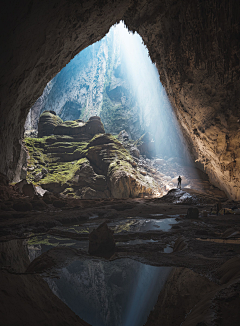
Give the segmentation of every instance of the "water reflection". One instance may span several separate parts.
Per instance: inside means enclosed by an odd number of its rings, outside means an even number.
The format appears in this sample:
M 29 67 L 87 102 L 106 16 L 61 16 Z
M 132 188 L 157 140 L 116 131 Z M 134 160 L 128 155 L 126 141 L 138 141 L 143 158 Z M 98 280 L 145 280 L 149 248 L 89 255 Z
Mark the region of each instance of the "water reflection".
M 114 262 L 100 261 L 75 261 L 61 270 L 59 279 L 47 279 L 49 285 L 53 292 L 73 310 L 76 314 L 89 323 L 94 326 L 106 326 L 110 325 L 123 326 L 142 326 L 146 321 L 149 313 L 153 308 L 157 300 L 158 295 L 166 280 L 171 269 L 166 267 L 156 267 L 142 264 L 138 262 L 128 259 L 122 259 Z
M 169 274 L 171 268 L 165 267 L 156 267 L 142 264 L 133 260 L 127 259 L 122 259 L 109 262 L 96 259 L 82 260 L 79 259 L 72 262 L 67 266 L 63 267 L 58 274 L 59 278 L 48 278 L 46 279 L 52 291 L 74 311 L 80 317 L 93 326 L 142 326 L 147 320 L 149 314 L 156 302 L 159 294 Z M 30 260 L 35 259 L 39 255 L 48 250 L 54 247 L 59 246 L 69 247 L 82 250 L 87 252 L 88 246 L 88 241 L 80 241 L 73 239 L 48 234 L 46 235 L 39 235 L 28 240 L 28 247 Z M 109 222 L 108 225 L 115 230 L 115 233 L 157 230 L 167 231 L 171 229 L 171 224 L 177 223 L 176 218 L 157 219 L 131 218 Z M 64 231 L 80 233 L 89 232 L 95 225 L 95 223 L 85 223 L 82 225 L 55 228 Z M 155 240 L 150 239 L 146 240 L 140 239 L 126 241 L 127 245 L 134 245 L 155 242 Z M 164 249 L 164 253 L 170 253 L 173 249 L 168 246 Z
M 116 220 L 108 222 L 108 226 L 116 233 L 127 232 L 143 232 L 160 230 L 163 231 L 169 231 L 173 225 L 179 222 L 175 219 L 180 215 L 173 215 L 168 218 L 158 219 L 154 219 L 149 218 L 149 219 L 138 217 L 130 217 L 126 219 L 120 220 Z M 79 225 L 74 225 L 70 227 L 63 226 L 54 228 L 56 229 L 71 232 L 82 234 L 91 232 L 95 227 L 96 229 L 100 222 L 96 223 L 90 222 L 92 223 L 86 223 Z

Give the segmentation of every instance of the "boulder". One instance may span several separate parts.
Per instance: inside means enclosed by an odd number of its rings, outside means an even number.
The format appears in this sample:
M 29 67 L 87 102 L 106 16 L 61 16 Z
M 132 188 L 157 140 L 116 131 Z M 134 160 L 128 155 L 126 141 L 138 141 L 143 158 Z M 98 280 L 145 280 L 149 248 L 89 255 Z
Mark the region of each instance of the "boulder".
M 35 186 L 35 188 L 36 194 L 41 196 L 42 197 L 47 190 L 45 190 L 41 187 L 39 186 Z
M 52 135 L 54 130 L 56 126 L 60 125 L 62 123 L 62 119 L 56 115 L 56 113 L 52 111 L 44 111 L 40 117 L 39 119 L 38 128 L 38 136 L 39 138 Z
M 130 154 L 135 157 L 138 158 L 140 158 L 140 152 L 138 148 L 134 146 L 130 148 Z
M 114 231 L 108 228 L 107 224 L 108 223 L 104 222 L 102 224 L 98 226 L 98 228 L 93 230 L 89 235 L 89 249 L 88 251 L 90 255 L 100 256 L 108 258 L 112 256 L 114 254 L 115 250 L 115 241 L 113 235 Z
M 129 134 L 124 130 L 123 130 L 119 133 L 118 137 L 119 141 L 128 141 L 129 139 Z
M 198 219 L 199 217 L 199 212 L 198 208 L 194 207 L 190 207 L 187 212 L 186 218 L 193 219 Z
M 117 198 L 132 198 L 148 196 L 153 194 L 153 190 L 150 185 L 149 185 L 141 179 L 141 176 L 136 174 L 130 164 L 127 166 L 119 166 L 119 168 L 112 169 L 110 165 L 109 178 L 109 186 L 111 193 L 112 197 Z
M 35 188 L 33 185 L 34 184 L 24 184 L 22 188 L 22 193 L 26 196 L 33 198 L 36 193 Z

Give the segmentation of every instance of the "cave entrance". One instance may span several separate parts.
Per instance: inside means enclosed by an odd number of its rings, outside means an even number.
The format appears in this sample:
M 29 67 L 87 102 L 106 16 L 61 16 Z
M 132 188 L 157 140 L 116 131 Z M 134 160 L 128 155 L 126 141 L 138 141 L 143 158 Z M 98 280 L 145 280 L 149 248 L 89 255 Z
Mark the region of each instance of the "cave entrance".
M 129 135 L 130 139 L 137 140 L 148 131 L 156 144 L 157 153 L 164 157 L 183 156 L 182 146 L 178 144 L 182 142 L 177 124 L 165 91 L 159 79 L 159 75 L 155 65 L 151 61 L 148 51 L 138 33 L 130 33 L 122 21 L 118 24 L 114 25 L 103 39 L 82 51 L 54 78 L 48 83 L 42 95 L 31 109 L 25 125 L 27 130 L 36 130 L 40 114 L 46 110 L 53 110 L 64 121 L 80 119 L 86 121 L 92 116 L 100 116 L 106 131 L 112 134 L 118 134 L 124 129 Z
M 67 195 L 84 197 L 112 196 L 118 198 L 138 197 L 146 195 L 162 196 L 169 190 L 178 186 L 178 175 L 182 175 L 182 186 L 202 190 L 203 186 L 202 181 L 207 181 L 205 174 L 199 175 L 193 165 L 173 110 L 160 80 L 156 66 L 152 62 L 141 37 L 136 33 L 129 32 L 123 21 L 112 27 L 104 38 L 83 50 L 47 84 L 42 95 L 36 102 L 30 111 L 25 124 L 25 135 L 38 137 L 56 135 L 74 136 L 73 144 L 66 139 L 47 140 L 46 147 L 46 153 L 52 157 L 48 163 L 50 173 L 44 168 L 42 173 L 42 167 L 49 158 L 43 159 L 43 153 L 39 153 L 38 159 L 42 160 L 39 171 L 32 167 L 35 175 L 29 174 L 29 181 L 38 182 L 48 190 L 62 192 Z M 121 143 L 127 152 L 115 151 L 111 148 L 107 150 L 103 148 L 99 160 L 94 159 L 92 154 L 83 155 L 84 144 L 96 134 L 86 135 L 86 125 L 93 123 L 98 125 L 96 133 L 106 132 L 110 134 Z M 134 189 L 120 191 L 114 186 L 109 184 L 109 167 L 104 163 L 111 160 L 118 162 L 128 161 L 126 170 L 136 169 L 139 176 Z M 96 175 L 102 175 L 102 185 L 93 185 L 83 180 L 90 173 L 90 180 L 96 179 Z M 82 159 L 81 169 L 74 162 L 78 159 Z M 103 139 L 100 143 L 113 142 L 113 139 Z M 39 118 L 42 113 L 43 122 L 38 126 Z M 142 187 L 138 184 L 144 183 L 144 191 L 136 190 Z M 113 167 L 111 171 L 115 171 L 119 168 L 112 163 Z M 123 182 L 123 189 L 130 187 Z M 30 141 L 25 142 L 30 149 Z M 59 163 L 57 168 L 51 164 Z M 62 180 L 62 174 L 67 177 Z M 129 160 L 128 154 L 133 155 Z M 83 192 L 79 187 L 85 188 Z M 103 124 L 103 130 L 99 117 Z M 67 161 L 74 164 L 66 164 Z M 124 164 L 120 164 L 122 170 Z

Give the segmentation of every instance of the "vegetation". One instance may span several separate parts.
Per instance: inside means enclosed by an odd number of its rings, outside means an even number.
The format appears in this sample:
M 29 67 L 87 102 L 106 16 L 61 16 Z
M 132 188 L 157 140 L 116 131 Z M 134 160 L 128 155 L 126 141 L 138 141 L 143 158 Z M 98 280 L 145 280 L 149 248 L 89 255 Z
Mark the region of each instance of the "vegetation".
M 136 163 L 130 154 L 116 138 L 110 134 L 97 134 L 88 142 L 79 142 L 73 141 L 75 137 L 63 136 L 48 136 L 41 138 L 25 138 L 25 144 L 29 154 L 27 181 L 32 183 L 41 185 L 46 189 L 53 191 L 59 191 L 74 197 L 78 194 L 81 187 L 89 187 L 88 182 L 83 178 L 79 185 L 79 176 L 83 165 L 92 166 L 86 170 L 89 175 L 87 176 L 91 183 L 91 187 L 101 190 L 107 189 L 106 180 L 111 183 L 111 180 L 120 178 L 124 181 L 127 175 L 135 182 L 141 182 L 148 183 L 141 174 L 137 167 Z M 130 187 L 126 181 L 121 182 Z
M 68 182 L 74 175 L 83 163 L 87 161 L 86 157 L 81 158 L 79 157 L 84 156 L 84 150 L 87 144 L 86 142 L 59 142 L 60 136 L 46 136 L 42 138 L 25 138 L 24 142 L 29 154 L 28 165 L 27 181 L 36 184 L 44 184 L 48 183 L 57 182 L 61 184 Z M 48 173 L 40 180 L 36 181 L 37 174 L 41 173 L 43 168 L 47 170 Z M 63 136 L 63 141 L 72 137 Z M 75 157 L 78 157 L 78 159 L 70 160 Z M 56 142 L 54 144 L 53 142 L 55 138 Z M 51 143 L 50 147 L 47 143 Z

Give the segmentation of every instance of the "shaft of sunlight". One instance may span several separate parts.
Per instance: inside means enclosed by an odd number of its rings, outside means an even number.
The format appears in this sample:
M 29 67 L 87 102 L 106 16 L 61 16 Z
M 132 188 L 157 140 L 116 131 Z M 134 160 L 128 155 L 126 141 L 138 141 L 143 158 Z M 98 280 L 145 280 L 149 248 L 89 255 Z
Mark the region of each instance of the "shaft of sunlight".
M 127 77 L 139 106 L 140 112 L 140 121 L 144 126 L 146 131 L 150 132 L 156 144 L 157 153 L 170 157 L 179 156 L 183 153 L 184 142 L 171 106 L 165 91 L 161 84 L 156 66 L 151 61 L 148 50 L 144 45 L 141 37 L 136 33 L 130 33 L 122 21 L 118 25 L 114 26 L 114 37 L 118 40 L 125 67 L 127 72 Z

